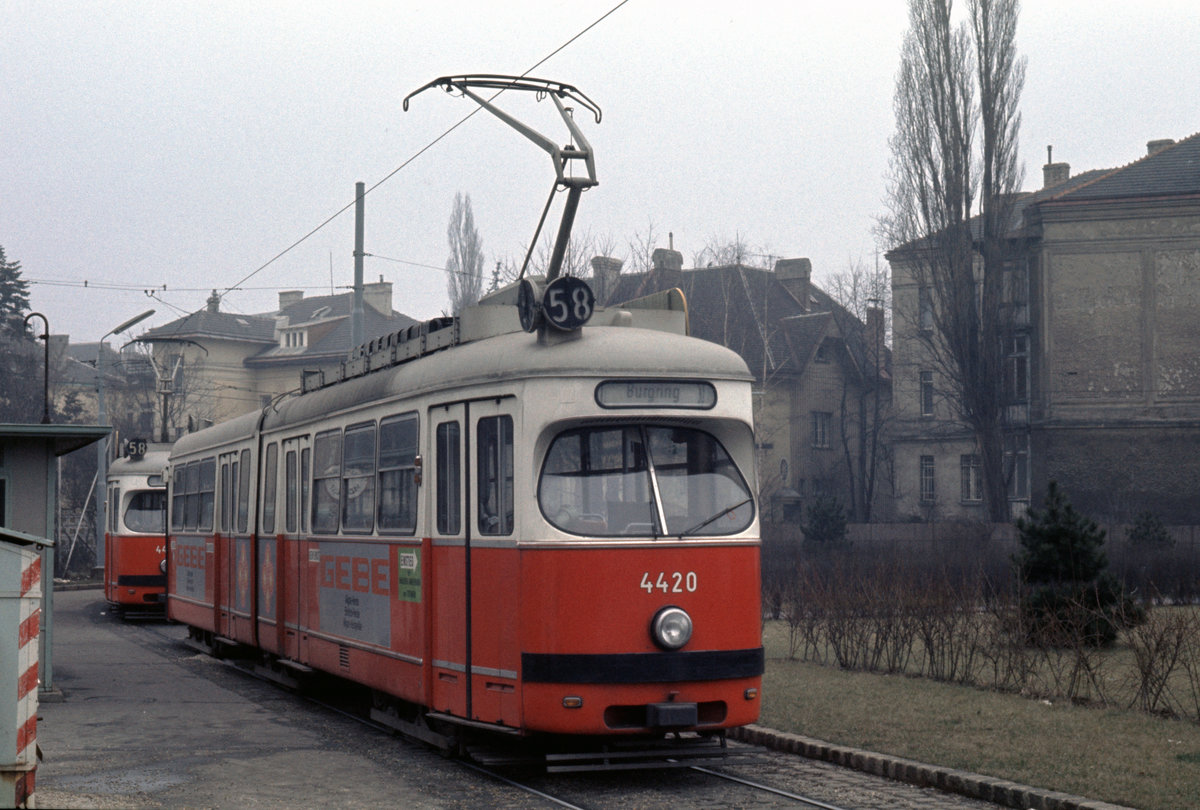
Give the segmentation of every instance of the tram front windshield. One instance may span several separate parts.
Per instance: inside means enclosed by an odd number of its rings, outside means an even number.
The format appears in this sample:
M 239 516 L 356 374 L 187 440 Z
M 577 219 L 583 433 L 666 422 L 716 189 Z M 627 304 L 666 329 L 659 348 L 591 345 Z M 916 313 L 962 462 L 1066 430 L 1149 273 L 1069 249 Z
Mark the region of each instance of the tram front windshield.
M 689 428 L 633 424 L 586 427 L 566 431 L 555 438 L 548 451 L 539 482 L 538 497 L 541 510 L 551 525 L 568 532 L 595 536 L 640 537 L 710 536 L 735 534 L 749 527 L 754 515 L 753 497 L 743 477 L 718 439 L 703 431 Z
M 126 528 L 132 532 L 161 534 L 165 532 L 166 506 L 166 495 L 165 490 L 142 490 L 133 493 L 125 512 L 124 521 Z

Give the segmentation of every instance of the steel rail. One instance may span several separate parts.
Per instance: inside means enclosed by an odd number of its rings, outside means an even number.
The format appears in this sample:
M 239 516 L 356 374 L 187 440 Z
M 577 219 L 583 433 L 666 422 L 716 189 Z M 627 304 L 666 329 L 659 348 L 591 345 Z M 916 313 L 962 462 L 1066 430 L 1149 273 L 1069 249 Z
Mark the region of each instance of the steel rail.
M 729 781 L 796 801 L 821 810 L 845 810 L 844 808 L 794 793 L 713 770 L 700 766 L 691 766 L 691 770 Z

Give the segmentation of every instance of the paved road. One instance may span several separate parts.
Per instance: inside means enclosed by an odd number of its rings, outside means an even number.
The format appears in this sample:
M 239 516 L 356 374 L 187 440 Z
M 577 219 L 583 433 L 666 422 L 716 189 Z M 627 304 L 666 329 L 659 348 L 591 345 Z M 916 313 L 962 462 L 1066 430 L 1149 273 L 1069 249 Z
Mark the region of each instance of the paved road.
M 470 770 L 426 748 L 376 731 L 198 653 L 183 645 L 184 628 L 160 623 L 127 623 L 108 615 L 99 590 L 58 592 L 55 596 L 55 679 L 64 700 L 40 705 L 38 739 L 46 758 L 38 767 L 36 800 L 40 807 L 89 808 L 196 807 L 213 808 L 382 807 L 429 808 L 545 808 L 549 802 Z M 724 807 L 790 807 L 787 801 L 685 771 L 537 778 L 537 787 L 590 808 Z M 850 808 L 907 808 L 921 810 L 994 807 L 786 754 L 776 753 L 719 768 Z

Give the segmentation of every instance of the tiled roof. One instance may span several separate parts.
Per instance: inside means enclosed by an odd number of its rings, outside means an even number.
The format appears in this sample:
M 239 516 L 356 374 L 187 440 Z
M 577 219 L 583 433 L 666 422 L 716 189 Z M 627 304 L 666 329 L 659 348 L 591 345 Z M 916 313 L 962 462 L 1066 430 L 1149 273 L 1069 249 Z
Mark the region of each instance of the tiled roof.
M 246 364 L 251 366 L 311 362 L 315 360 L 344 358 L 350 352 L 350 319 L 343 306 L 343 311 L 335 317 L 325 316 L 321 320 L 335 320 L 332 328 L 317 343 L 311 343 L 298 351 L 296 347 L 281 347 L 277 344 L 247 359 Z M 369 306 L 364 306 L 363 334 L 366 341 L 405 329 L 418 322 L 400 313 L 393 313 L 391 318 L 385 317 Z M 286 313 L 296 310 L 294 306 L 287 308 Z M 318 311 L 310 309 L 309 314 Z
M 345 356 L 350 350 L 350 314 L 353 296 L 350 292 L 334 295 L 305 298 L 284 308 L 277 314 L 287 317 L 289 326 L 329 322 L 330 328 L 320 339 L 303 347 L 281 347 L 275 334 L 277 313 L 245 315 L 200 310 L 170 323 L 148 331 L 139 339 L 146 342 L 163 341 L 174 339 L 225 339 L 264 345 L 259 352 L 246 360 L 247 365 L 272 365 L 280 363 L 300 363 Z M 363 335 L 367 340 L 406 328 L 417 322 L 395 311 L 388 317 L 364 303 Z
M 730 265 L 689 270 L 679 273 L 678 284 L 687 298 L 691 331 L 694 336 L 724 345 L 740 354 L 756 377 L 778 373 L 800 374 L 826 336 L 844 334 L 849 350 L 861 367 L 866 326 L 814 285 L 810 284 L 808 305 L 804 308 L 772 271 L 739 265 Z M 611 305 L 657 292 L 664 286 L 662 275 L 652 272 L 620 275 L 615 289 L 604 300 Z
M 242 315 L 209 311 L 205 309 L 147 331 L 139 339 L 146 342 L 162 341 L 174 338 L 222 338 L 261 343 L 274 342 L 274 318 L 255 315 Z
M 1056 194 L 1052 199 L 1068 201 L 1193 194 L 1200 194 L 1200 132 L 1123 167 L 1100 173 L 1088 182 L 1076 187 L 1064 194 Z

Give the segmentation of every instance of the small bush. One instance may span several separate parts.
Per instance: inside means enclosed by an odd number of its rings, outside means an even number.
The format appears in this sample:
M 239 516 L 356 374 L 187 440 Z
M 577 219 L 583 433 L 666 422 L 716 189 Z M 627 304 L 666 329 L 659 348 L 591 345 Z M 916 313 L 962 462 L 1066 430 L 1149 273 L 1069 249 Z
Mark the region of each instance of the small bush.
M 804 534 L 806 549 L 825 549 L 846 545 L 847 529 L 847 517 L 844 509 L 836 498 L 827 498 L 822 496 L 817 498 L 806 510 L 806 519 L 801 527 Z
M 1095 522 L 1076 512 L 1055 481 L 1050 481 L 1042 510 L 1028 509 L 1027 517 L 1016 520 L 1022 550 L 1015 558 L 1020 579 L 1027 586 L 1021 605 L 1027 616 L 1028 643 L 1070 646 L 1081 643 L 1091 646 L 1107 646 L 1115 640 L 1118 630 L 1126 621 L 1135 620 L 1139 611 L 1125 596 L 1115 578 L 1107 571 L 1108 561 L 1102 549 L 1106 534 Z
M 1152 512 L 1144 511 L 1139 514 L 1132 525 L 1126 529 L 1126 539 L 1129 544 L 1137 548 L 1160 549 L 1169 548 L 1174 545 L 1174 540 L 1159 517 Z

